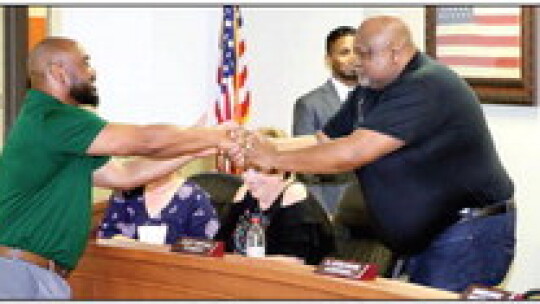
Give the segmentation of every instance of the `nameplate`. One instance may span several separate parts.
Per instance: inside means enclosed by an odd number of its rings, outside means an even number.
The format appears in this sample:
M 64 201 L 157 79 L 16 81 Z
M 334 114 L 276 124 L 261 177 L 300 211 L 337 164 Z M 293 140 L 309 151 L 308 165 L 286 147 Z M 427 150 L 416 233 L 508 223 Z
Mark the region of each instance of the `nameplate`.
M 461 294 L 460 298 L 468 300 L 518 300 L 522 299 L 522 295 L 513 293 L 500 289 L 491 287 L 487 287 L 475 284 L 470 286 Z
M 223 242 L 211 240 L 183 237 L 176 243 L 171 245 L 171 251 L 197 255 L 204 256 L 219 257 L 223 257 L 224 253 L 224 246 Z
M 351 261 L 345 261 L 332 258 L 325 258 L 317 267 L 315 271 L 317 273 L 334 276 L 348 278 L 358 280 L 374 280 L 377 276 L 378 272 L 378 268 L 376 264 L 362 263 L 355 262 Z

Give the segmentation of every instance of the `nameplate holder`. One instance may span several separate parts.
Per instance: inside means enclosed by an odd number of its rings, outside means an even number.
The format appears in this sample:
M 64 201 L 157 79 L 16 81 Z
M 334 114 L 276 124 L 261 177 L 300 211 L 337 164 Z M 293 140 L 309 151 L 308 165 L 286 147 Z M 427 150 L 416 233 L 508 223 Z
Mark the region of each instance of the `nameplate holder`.
M 376 264 L 366 263 L 361 263 L 357 262 L 340 260 L 332 258 L 325 258 L 317 267 L 315 271 L 316 273 L 340 277 L 353 279 L 358 280 L 373 280 L 377 277 L 378 273 L 378 268 Z
M 460 299 L 469 300 L 519 300 L 523 299 L 522 295 L 509 292 L 498 288 L 482 286 L 480 285 L 474 284 L 470 286 L 460 295 Z
M 171 245 L 171 251 L 176 252 L 198 255 L 202 256 L 219 257 L 223 257 L 224 253 L 224 242 L 218 241 L 186 237 L 181 237 L 177 243 Z

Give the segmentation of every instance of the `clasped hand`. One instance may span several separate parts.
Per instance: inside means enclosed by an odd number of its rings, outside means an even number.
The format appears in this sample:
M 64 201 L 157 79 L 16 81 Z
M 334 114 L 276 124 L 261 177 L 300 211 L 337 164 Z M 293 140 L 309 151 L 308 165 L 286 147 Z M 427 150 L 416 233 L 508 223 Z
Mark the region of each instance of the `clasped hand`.
M 244 168 L 254 168 L 259 170 L 266 171 L 273 168 L 272 164 L 277 150 L 271 142 L 255 131 L 245 129 L 241 127 L 238 127 L 233 129 L 229 129 L 228 136 L 230 140 L 229 143 L 221 147 L 227 154 L 237 167 Z

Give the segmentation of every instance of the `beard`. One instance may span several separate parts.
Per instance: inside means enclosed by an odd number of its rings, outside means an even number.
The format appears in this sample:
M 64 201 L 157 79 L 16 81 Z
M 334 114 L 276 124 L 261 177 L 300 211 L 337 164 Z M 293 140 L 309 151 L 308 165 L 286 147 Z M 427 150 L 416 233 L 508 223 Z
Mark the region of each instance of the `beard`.
M 358 75 L 356 70 L 340 70 L 336 68 L 333 70 L 335 76 L 338 76 L 336 77 L 345 81 L 351 81 L 351 82 L 359 80 L 358 79 Z
M 71 87 L 69 93 L 70 97 L 74 99 L 79 105 L 88 105 L 96 108 L 99 104 L 99 97 L 96 91 L 89 82 L 84 83 L 77 83 Z
M 340 78 L 347 81 L 358 81 L 359 78 L 357 74 L 355 73 L 351 74 L 343 73 L 341 75 L 340 73 Z

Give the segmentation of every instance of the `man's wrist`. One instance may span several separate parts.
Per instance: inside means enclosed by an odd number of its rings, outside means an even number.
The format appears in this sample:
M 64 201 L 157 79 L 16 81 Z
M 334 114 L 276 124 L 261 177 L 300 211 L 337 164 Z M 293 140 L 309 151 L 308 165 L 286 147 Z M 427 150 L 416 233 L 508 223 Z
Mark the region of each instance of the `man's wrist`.
M 216 145 L 218 146 L 222 143 L 231 141 L 231 130 L 225 129 L 217 129 L 216 138 Z

